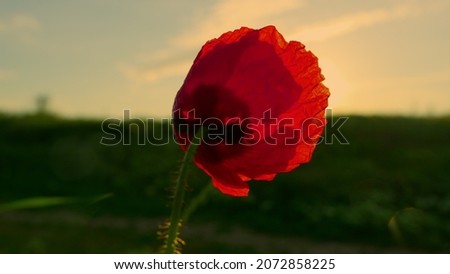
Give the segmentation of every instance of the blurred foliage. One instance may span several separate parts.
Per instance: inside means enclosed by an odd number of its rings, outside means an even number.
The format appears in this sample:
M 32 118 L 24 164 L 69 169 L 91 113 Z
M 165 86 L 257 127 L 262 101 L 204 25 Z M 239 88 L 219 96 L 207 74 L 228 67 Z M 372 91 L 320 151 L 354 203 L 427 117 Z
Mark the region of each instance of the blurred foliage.
M 200 200 L 196 199 L 195 211 L 190 217 L 189 226 L 200 229 L 213 225 L 218 229 L 213 235 L 231 232 L 237 227 L 263 235 L 258 240 L 283 237 L 309 239 L 316 243 L 335 243 L 339 245 L 375 246 L 380 249 L 369 249 L 368 252 L 397 250 L 409 252 L 450 252 L 450 142 L 450 118 L 360 117 L 352 116 L 340 129 L 350 144 L 342 145 L 332 138 L 330 127 L 333 122 L 328 123 L 327 138 L 332 144 L 323 143 L 318 146 L 311 162 L 301 166 L 292 172 L 278 175 L 274 182 L 252 182 L 250 196 L 246 198 L 235 198 L 222 195 L 214 189 Z M 156 252 L 160 243 L 156 238 L 157 224 L 169 215 L 168 200 L 169 188 L 182 155 L 181 150 L 173 142 L 162 146 L 136 145 L 137 135 L 145 134 L 143 128 L 124 124 L 124 136 L 130 136 L 131 145 L 104 146 L 99 143 L 102 137 L 101 120 L 67 120 L 49 114 L 29 115 L 14 115 L 0 114 L 0 205 L 16 205 L 16 211 L 0 212 L 0 252 L 7 253 L 125 253 Z M 200 237 L 194 233 L 186 233 L 186 252 L 261 252 L 256 244 L 243 241 L 219 240 L 202 232 Z M 188 201 L 199 195 L 210 180 L 203 172 L 195 168 L 191 172 Z M 154 122 L 154 132 L 171 138 L 167 123 Z M 33 204 L 42 204 L 42 197 L 56 197 L 52 201 L 58 207 L 33 208 Z M 108 192 L 112 197 L 94 203 L 91 197 L 101 197 Z M 287 252 L 304 249 L 273 249 L 264 252 Z M 348 253 L 362 251 L 357 249 L 345 249 Z M 83 202 L 72 203 L 72 198 Z
M 25 209 L 32 209 L 50 207 L 71 204 L 86 204 L 99 202 L 112 196 L 111 194 L 99 195 L 101 196 L 85 199 L 81 199 L 70 197 L 35 197 L 22 199 L 18 200 L 14 200 L 8 203 L 0 204 L 0 213 L 9 211 L 13 211 Z

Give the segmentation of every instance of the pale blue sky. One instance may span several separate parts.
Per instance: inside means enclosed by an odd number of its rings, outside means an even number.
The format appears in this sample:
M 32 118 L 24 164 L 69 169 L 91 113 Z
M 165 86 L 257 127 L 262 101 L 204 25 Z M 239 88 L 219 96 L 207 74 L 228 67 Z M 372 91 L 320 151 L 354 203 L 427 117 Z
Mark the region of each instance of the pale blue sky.
M 450 114 L 450 9 L 448 0 L 381 0 L 377 1 L 299 0 L 256 1 L 236 0 L 196 1 L 93 0 L 65 1 L 0 0 L 0 111 L 32 111 L 36 95 L 45 94 L 50 97 L 50 107 L 53 111 L 69 116 L 120 117 L 123 109 L 130 109 L 132 115 L 169 117 L 174 97 L 199 49 L 207 40 L 218 36 L 224 32 L 244 26 L 259 28 L 269 24 L 275 25 L 287 40 L 299 40 L 317 55 L 331 93 L 330 106 L 335 113 L 427 115 Z

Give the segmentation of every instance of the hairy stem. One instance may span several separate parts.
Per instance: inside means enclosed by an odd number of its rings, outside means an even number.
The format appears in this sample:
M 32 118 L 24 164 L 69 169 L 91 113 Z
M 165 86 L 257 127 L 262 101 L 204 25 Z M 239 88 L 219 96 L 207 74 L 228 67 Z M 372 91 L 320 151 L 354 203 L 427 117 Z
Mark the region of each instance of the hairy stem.
M 189 165 L 192 161 L 198 146 L 201 142 L 203 134 L 203 128 L 200 128 L 196 133 L 194 139 L 189 146 L 184 155 L 176 182 L 171 214 L 170 219 L 168 224 L 168 228 L 167 235 L 165 239 L 164 249 L 164 253 L 169 254 L 179 253 L 178 247 L 181 241 L 178 236 L 179 236 L 179 232 L 182 222 L 181 215 L 184 199 L 187 182 L 188 169 Z

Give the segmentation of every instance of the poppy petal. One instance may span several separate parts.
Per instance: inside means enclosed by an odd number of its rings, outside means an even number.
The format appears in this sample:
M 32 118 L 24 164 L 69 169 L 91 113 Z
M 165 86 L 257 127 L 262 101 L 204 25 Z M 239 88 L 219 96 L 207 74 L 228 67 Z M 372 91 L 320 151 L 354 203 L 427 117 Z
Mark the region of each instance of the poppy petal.
M 175 99 L 174 110 L 182 114 L 182 119 L 189 121 L 195 120 L 187 114 L 194 110 L 194 116 L 208 125 L 218 126 L 217 130 L 222 129 L 230 131 L 215 137 L 221 137 L 224 142 L 212 145 L 205 140 L 199 147 L 194 162 L 213 179 L 213 185 L 226 194 L 237 196 L 246 196 L 249 190 L 247 182 L 251 180 L 272 180 L 279 172 L 287 172 L 309 161 L 325 125 L 324 111 L 328 104 L 329 90 L 320 83 L 324 80 L 319 67 L 317 58 L 299 42 L 286 42 L 280 33 L 272 25 L 258 30 L 254 30 L 246 27 L 224 34 L 218 38 L 208 41 L 201 49 Z M 187 136 L 175 126 L 175 134 L 178 140 Z M 235 131 L 231 130 L 237 124 L 239 129 Z

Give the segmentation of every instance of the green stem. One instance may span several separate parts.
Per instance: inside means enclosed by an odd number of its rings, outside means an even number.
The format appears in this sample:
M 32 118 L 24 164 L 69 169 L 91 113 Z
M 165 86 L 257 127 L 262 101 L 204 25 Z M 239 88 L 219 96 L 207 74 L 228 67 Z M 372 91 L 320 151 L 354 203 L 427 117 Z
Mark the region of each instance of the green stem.
M 191 199 L 190 203 L 188 205 L 185 209 L 182 215 L 182 218 L 183 222 L 188 222 L 188 220 L 192 213 L 195 211 L 206 202 L 210 192 L 212 191 L 213 187 L 211 182 L 207 182 L 198 195 Z
M 184 155 L 180 168 L 179 174 L 176 183 L 173 201 L 171 214 L 168 226 L 168 230 L 167 235 L 165 239 L 164 252 L 167 254 L 173 254 L 178 252 L 177 247 L 181 240 L 178 238 L 179 234 L 179 230 L 181 226 L 181 215 L 187 181 L 188 167 L 192 160 L 195 154 L 197 147 L 200 143 L 203 135 L 203 128 L 200 128 L 195 135 L 193 142 L 191 142 Z

